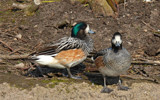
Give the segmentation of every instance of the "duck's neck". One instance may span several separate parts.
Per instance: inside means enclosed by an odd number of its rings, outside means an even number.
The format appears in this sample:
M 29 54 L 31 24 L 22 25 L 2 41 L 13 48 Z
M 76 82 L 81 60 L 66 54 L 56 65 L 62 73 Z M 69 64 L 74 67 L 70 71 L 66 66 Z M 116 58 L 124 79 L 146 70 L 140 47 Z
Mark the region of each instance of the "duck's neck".
M 89 37 L 91 36 L 86 36 L 85 40 L 88 46 L 93 50 L 93 40 Z
M 119 46 L 118 47 L 113 44 L 112 45 L 112 50 L 116 53 L 120 50 L 122 49 L 122 44 Z
M 86 35 L 83 39 L 80 39 L 86 43 L 84 44 L 86 44 L 84 48 L 87 54 L 88 54 L 93 51 L 93 40 L 89 37 L 91 36 Z

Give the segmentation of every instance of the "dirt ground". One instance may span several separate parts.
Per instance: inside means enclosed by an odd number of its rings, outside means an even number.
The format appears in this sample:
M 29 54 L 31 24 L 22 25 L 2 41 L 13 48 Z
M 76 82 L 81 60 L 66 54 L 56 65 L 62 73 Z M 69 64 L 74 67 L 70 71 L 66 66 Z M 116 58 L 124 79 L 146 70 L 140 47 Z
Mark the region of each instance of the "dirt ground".
M 106 17 L 101 16 L 95 17 L 90 7 L 80 3 L 72 4 L 67 0 L 64 0 L 56 2 L 43 3 L 35 14 L 31 16 L 26 16 L 22 10 L 9 10 L 9 9 L 14 1 L 12 0 L 0 0 L 0 55 L 18 55 L 29 54 L 44 46 L 46 44 L 65 36 L 70 36 L 72 25 L 76 22 L 81 21 L 85 21 L 91 26 L 89 27 L 97 33 L 91 36 L 94 41 L 95 50 L 100 50 L 106 48 L 110 46 L 110 41 L 113 33 L 118 31 L 122 33 L 123 39 L 123 46 L 131 53 L 133 60 L 146 62 L 147 61 L 155 61 L 159 62 L 160 56 L 160 12 L 160 1 L 156 0 L 150 3 L 142 2 L 142 0 L 127 0 L 125 7 L 123 3 L 119 4 L 120 11 L 118 18 Z M 133 64 L 126 75 L 121 76 L 124 85 L 128 85 L 131 89 L 127 91 L 119 91 L 115 84 L 108 86 L 115 90 L 109 94 L 100 93 L 103 86 L 103 80 L 101 75 L 96 71 L 91 71 L 95 67 L 93 63 L 85 62 L 79 66 L 77 66 L 71 70 L 74 74 L 82 76 L 83 79 L 78 81 L 62 77 L 62 70 L 52 69 L 44 67 L 43 70 L 47 77 L 39 77 L 38 71 L 34 68 L 28 69 L 30 62 L 23 60 L 8 60 L 2 61 L 0 58 L 0 100 L 38 100 L 68 100 L 72 99 L 77 100 L 83 100 L 88 99 L 97 100 L 111 100 L 115 99 L 120 100 L 158 100 L 160 97 L 160 66 L 153 64 Z M 18 63 L 20 66 L 19 68 Z

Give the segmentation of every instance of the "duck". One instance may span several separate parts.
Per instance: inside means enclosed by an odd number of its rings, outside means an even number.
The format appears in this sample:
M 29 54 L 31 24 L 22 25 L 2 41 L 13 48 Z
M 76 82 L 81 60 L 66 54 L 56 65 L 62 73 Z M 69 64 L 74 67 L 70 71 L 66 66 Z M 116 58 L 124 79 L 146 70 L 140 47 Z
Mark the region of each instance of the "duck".
M 119 32 L 115 32 L 113 35 L 113 36 L 111 40 L 111 47 L 107 48 L 104 49 L 99 51 L 95 54 L 93 58 L 96 66 L 99 71 L 102 75 L 104 80 L 104 86 L 102 90 L 101 89 L 101 93 L 109 93 L 114 90 L 112 90 L 106 86 L 106 82 L 107 78 L 105 77 L 118 77 L 118 81 L 119 79 L 117 86 L 118 84 L 118 89 L 121 90 L 126 90 L 126 92 L 129 88 L 127 86 L 123 86 L 120 78 L 120 75 L 124 74 L 130 67 L 131 63 L 131 56 L 129 52 L 122 46 L 122 36 Z
M 74 25 L 71 31 L 71 36 L 67 37 L 60 38 L 59 40 L 55 41 L 48 45 L 44 48 L 38 51 L 31 54 L 30 57 L 30 58 L 35 61 L 33 62 L 39 65 L 44 65 L 53 68 L 63 69 L 67 69 L 68 75 L 66 75 L 70 78 L 77 79 L 81 79 L 81 78 L 77 76 L 73 76 L 70 70 L 70 68 L 75 66 L 81 63 L 86 59 L 90 52 L 92 52 L 93 48 L 94 48 L 93 44 L 93 40 L 91 38 L 88 34 L 89 33 L 91 34 L 96 33 L 90 29 L 89 25 L 85 22 L 79 22 L 75 25 Z

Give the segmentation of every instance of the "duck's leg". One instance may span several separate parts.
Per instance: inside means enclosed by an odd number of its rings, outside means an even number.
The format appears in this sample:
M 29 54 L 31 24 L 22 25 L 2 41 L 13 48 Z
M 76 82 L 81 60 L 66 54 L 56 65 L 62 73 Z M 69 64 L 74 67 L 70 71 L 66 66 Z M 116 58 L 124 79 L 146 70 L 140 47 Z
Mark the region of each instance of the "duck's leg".
M 77 76 L 73 76 L 71 73 L 70 68 L 67 67 L 67 70 L 69 78 L 76 79 L 81 79 L 81 77 Z
M 118 87 L 119 90 L 125 90 L 126 92 L 129 88 L 127 86 L 123 86 L 121 81 L 119 76 Z
M 104 80 L 104 86 L 102 90 L 101 89 L 101 93 L 109 93 L 113 91 L 113 90 L 107 87 L 106 84 L 106 78 L 107 77 L 103 76 Z

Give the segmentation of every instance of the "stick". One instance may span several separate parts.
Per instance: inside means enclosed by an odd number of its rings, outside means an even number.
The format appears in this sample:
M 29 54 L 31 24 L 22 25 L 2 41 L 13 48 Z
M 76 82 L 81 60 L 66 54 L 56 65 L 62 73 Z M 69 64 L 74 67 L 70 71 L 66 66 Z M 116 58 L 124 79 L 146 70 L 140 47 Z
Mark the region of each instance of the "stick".
M 142 23 L 149 27 L 151 29 L 155 31 L 157 31 L 155 29 L 151 27 L 151 26 L 142 20 Z
M 124 11 L 126 11 L 126 0 L 124 0 Z
M 136 80 L 140 80 L 138 79 L 143 80 L 153 81 L 153 83 L 155 79 L 149 77 L 145 77 L 141 75 L 119 75 L 123 78 L 128 78 Z
M 29 55 L 30 54 L 25 54 L 23 55 L 0 55 L 0 59 L 15 60 L 18 59 L 27 59 Z
M 11 47 L 7 45 L 4 41 L 0 40 L 0 44 L 1 43 L 7 47 L 10 51 L 14 51 Z
M 31 6 L 31 4 L 25 4 L 17 3 L 13 3 L 12 6 L 13 7 L 20 9 L 25 9 Z
M 25 54 L 23 55 L 0 55 L 0 59 L 6 59 L 10 60 L 21 59 L 27 59 L 29 55 L 30 54 Z M 137 65 L 160 65 L 160 62 L 158 61 L 144 60 L 146 61 L 133 61 L 130 63 Z M 85 61 L 89 63 L 93 63 L 95 62 L 89 61 Z
M 4 12 L 5 11 L 12 10 L 13 8 L 12 6 L 11 8 L 3 9 L 5 10 L 0 10 L 0 11 Z
M 160 34 L 156 33 L 154 33 L 155 36 L 160 37 Z
M 149 61 L 145 60 L 147 61 L 132 61 L 132 64 L 139 65 L 160 65 L 160 62 L 158 61 Z
M 138 59 L 131 62 L 131 63 L 135 65 L 156 65 L 154 66 L 160 65 L 160 61 L 155 61 L 144 59 Z M 94 61 L 89 58 L 88 57 L 85 61 L 85 62 L 90 63 L 94 63 Z
M 148 24 L 142 20 L 142 23 L 149 27 L 151 30 L 152 28 L 152 30 L 154 33 L 154 35 L 160 37 L 160 35 L 157 33 L 160 33 L 160 32 L 159 32 L 152 27 L 151 28 L 150 24 Z

